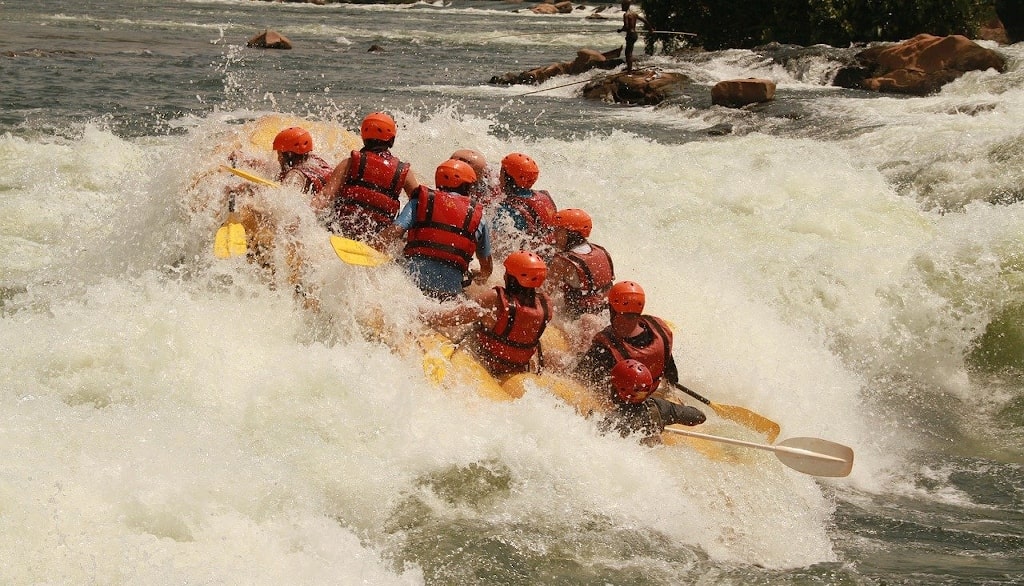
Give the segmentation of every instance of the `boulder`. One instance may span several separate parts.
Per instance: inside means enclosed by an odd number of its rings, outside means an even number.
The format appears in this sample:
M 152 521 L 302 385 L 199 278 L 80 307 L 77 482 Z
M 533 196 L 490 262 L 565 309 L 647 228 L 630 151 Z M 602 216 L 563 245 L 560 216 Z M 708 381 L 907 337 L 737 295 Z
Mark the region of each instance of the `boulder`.
M 1024 0 L 995 0 L 995 11 L 1001 24 L 1003 25 L 1008 43 L 1016 43 L 1024 40 Z
M 1006 58 L 994 51 L 984 48 L 963 36 L 957 35 L 942 37 L 926 34 L 921 34 L 901 43 L 871 47 L 857 54 L 858 67 L 840 70 L 833 81 L 834 85 L 848 88 L 916 95 L 924 95 L 938 91 L 945 84 L 956 79 L 968 71 L 994 69 L 1000 72 L 1006 71 Z
M 292 49 L 291 41 L 276 31 L 265 29 L 263 32 L 251 38 L 247 42 L 247 47 L 271 49 L 277 49 L 288 50 Z
M 755 78 L 724 80 L 714 85 L 711 91 L 712 104 L 730 107 L 740 107 L 750 104 L 773 101 L 776 89 L 776 85 L 772 80 Z
M 609 69 L 619 66 L 624 62 L 620 59 L 621 48 L 601 53 L 595 50 L 585 48 L 578 50 L 576 59 L 571 62 L 558 63 L 517 73 L 510 72 L 499 76 L 493 76 L 488 82 L 497 85 L 532 84 L 539 84 L 557 75 L 574 74 L 579 74 L 594 68 Z
M 992 17 L 981 24 L 977 32 L 976 39 L 983 40 L 994 41 L 1000 44 L 1011 44 L 1006 28 L 998 17 Z
M 543 3 L 545 4 L 539 4 L 535 6 L 530 9 L 533 13 L 550 15 L 555 14 L 559 14 L 559 9 L 552 4 Z
M 609 75 L 592 81 L 582 88 L 584 98 L 611 102 L 638 105 L 655 105 L 665 100 L 671 93 L 690 81 L 688 77 L 680 73 L 662 72 L 655 69 L 646 69 Z

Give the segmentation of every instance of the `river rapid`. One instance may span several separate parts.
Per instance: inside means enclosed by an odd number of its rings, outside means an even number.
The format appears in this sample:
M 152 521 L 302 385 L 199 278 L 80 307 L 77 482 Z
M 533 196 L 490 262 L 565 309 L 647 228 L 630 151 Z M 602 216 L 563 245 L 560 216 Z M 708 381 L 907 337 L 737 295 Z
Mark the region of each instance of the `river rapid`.
M 644 57 L 639 64 L 685 73 L 695 81 L 684 94 L 659 107 L 625 107 L 580 99 L 581 82 L 604 72 L 551 79 L 538 87 L 487 85 L 490 76 L 571 60 L 582 46 L 604 51 L 620 46 L 618 8 L 539 17 L 511 4 L 483 1 L 401 5 L 306 5 L 227 0 L 0 0 L 0 557 L 0 582 L 7 584 L 1016 584 L 1024 570 L 1024 183 L 1024 47 L 983 43 L 1008 57 L 1007 72 L 971 72 L 927 98 L 884 96 L 829 87 L 829 79 L 853 50 L 818 47 Z M 817 479 L 792 471 L 768 453 L 734 448 L 731 461 L 599 434 L 595 425 L 542 391 L 502 405 L 433 389 L 417 358 L 362 335 L 367 308 L 383 307 L 393 323 L 410 326 L 423 302 L 395 266 L 371 270 L 342 264 L 328 247 L 311 248 L 307 277 L 322 295 L 319 313 L 297 304 L 287 287 L 272 287 L 243 260 L 215 260 L 210 247 L 225 210 L 211 203 L 232 180 L 215 169 L 231 147 L 259 151 L 245 140 L 254 120 L 270 115 L 302 118 L 340 133 L 323 151 L 336 162 L 363 115 L 391 111 L 400 125 L 395 151 L 429 181 L 434 167 L 457 148 L 476 148 L 495 162 L 510 151 L 526 151 L 541 165 L 539 182 L 561 207 L 585 207 L 595 218 L 594 241 L 610 249 L 619 277 L 644 284 L 649 312 L 673 322 L 682 382 L 716 402 L 744 406 L 780 423 L 784 437 L 820 437 L 853 447 L 857 460 L 848 479 Z M 723 78 L 770 77 L 779 85 L 774 104 L 742 110 L 711 107 L 710 86 Z M 283 191 L 272 204 L 296 217 L 307 242 L 326 241 L 298 193 Z M 292 39 L 292 51 L 247 50 L 245 40 L 269 26 Z M 743 431 L 711 416 L 705 432 L 739 436 Z

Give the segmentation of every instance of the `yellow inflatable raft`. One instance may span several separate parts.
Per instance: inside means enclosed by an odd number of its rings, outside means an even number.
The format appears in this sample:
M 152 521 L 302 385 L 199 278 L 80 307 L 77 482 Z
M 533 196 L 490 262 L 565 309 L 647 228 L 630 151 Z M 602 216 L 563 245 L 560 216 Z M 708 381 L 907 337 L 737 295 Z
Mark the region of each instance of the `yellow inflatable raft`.
M 432 333 L 419 338 L 418 343 L 423 353 L 423 366 L 426 377 L 437 386 L 445 388 L 474 388 L 479 396 L 498 401 L 511 401 L 519 398 L 528 392 L 549 392 L 571 406 L 583 417 L 608 413 L 613 407 L 608 400 L 571 378 L 552 373 L 519 373 L 499 380 L 489 373 L 485 366 L 467 351 L 458 348 L 444 334 Z M 713 459 L 731 461 L 736 459 L 719 444 L 705 440 L 664 432 L 660 436 L 665 445 L 686 445 Z M 564 342 L 564 336 L 554 328 L 547 328 L 556 332 L 546 336 L 552 346 Z

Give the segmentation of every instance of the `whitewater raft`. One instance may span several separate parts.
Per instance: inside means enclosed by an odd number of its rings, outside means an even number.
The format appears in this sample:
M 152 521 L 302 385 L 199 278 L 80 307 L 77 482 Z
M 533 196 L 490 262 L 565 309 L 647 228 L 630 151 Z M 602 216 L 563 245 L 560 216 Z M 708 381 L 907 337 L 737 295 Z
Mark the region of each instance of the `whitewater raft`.
M 524 373 L 496 379 L 471 353 L 440 333 L 431 331 L 416 338 L 412 348 L 408 344 L 398 347 L 377 328 L 370 328 L 376 331 L 375 339 L 388 343 L 397 354 L 407 356 L 412 349 L 422 362 L 425 375 L 434 385 L 457 393 L 473 388 L 477 395 L 493 401 L 514 401 L 529 392 L 548 392 L 573 408 L 584 417 L 608 415 L 613 408 L 610 399 L 570 378 L 549 372 L 542 374 Z M 712 460 L 739 463 L 751 463 L 750 451 L 726 449 L 722 445 L 739 446 L 773 452 L 780 461 L 791 468 L 810 475 L 839 477 L 848 475 L 853 465 L 853 451 L 849 447 L 818 438 L 792 438 L 773 444 L 779 432 L 778 424 L 745 408 L 715 403 L 680 385 L 673 386 L 702 402 L 723 419 L 739 424 L 749 436 L 751 430 L 769 440 L 767 444 L 725 437 L 718 437 L 673 426 L 665 428 L 660 437 L 663 444 L 694 449 Z M 311 131 L 318 146 L 315 150 L 329 157 L 342 158 L 359 145 L 357 136 L 337 126 L 288 116 L 270 115 L 248 124 L 233 143 L 222 143 L 217 150 L 226 158 L 235 151 L 260 152 L 272 150 L 273 139 L 281 130 L 290 126 L 303 126 Z M 364 244 L 330 235 L 327 240 L 339 258 L 349 264 L 370 267 L 386 263 L 391 259 Z M 233 206 L 228 206 L 229 217 L 217 232 L 214 255 L 221 259 L 236 256 L 232 250 Z M 563 352 L 568 351 L 568 342 L 557 327 L 549 327 L 542 342 L 545 348 Z M 225 168 L 219 164 L 214 168 L 200 174 L 189 188 L 193 194 L 205 192 L 210 197 L 210 190 L 197 189 L 206 177 Z M 251 181 L 273 186 L 273 182 L 230 168 L 226 169 Z M 204 209 L 213 202 L 193 202 L 193 211 Z M 240 255 L 246 253 L 247 246 L 240 237 L 236 247 Z M 666 400 L 683 403 L 669 392 L 661 396 Z M 220 199 L 214 190 L 213 200 Z M 292 269 L 290 259 L 285 260 Z

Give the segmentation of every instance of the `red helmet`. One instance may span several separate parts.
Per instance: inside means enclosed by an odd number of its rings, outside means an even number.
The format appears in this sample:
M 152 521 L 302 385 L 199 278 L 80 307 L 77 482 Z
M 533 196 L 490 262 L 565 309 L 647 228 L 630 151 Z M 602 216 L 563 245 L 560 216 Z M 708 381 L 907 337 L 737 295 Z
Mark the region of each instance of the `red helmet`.
M 462 187 L 467 184 L 471 184 L 475 182 L 477 178 L 476 174 L 471 166 L 467 163 L 460 160 L 450 159 L 443 162 L 436 168 L 435 175 L 435 187 L 440 188 L 450 188 L 457 189 Z
M 566 229 L 567 231 L 574 232 L 585 238 L 589 237 L 592 230 L 593 224 L 592 220 L 589 214 L 581 209 L 571 208 L 558 211 L 554 217 L 553 226 Z
M 279 132 L 276 136 L 273 142 L 273 150 L 281 152 L 288 152 L 298 154 L 306 154 L 313 150 L 313 140 L 311 134 L 306 130 L 300 127 L 289 127 Z
M 654 390 L 653 385 L 653 377 L 648 367 L 638 360 L 626 359 L 617 363 L 611 370 L 611 383 L 617 396 L 626 403 L 640 403 L 650 396 Z
M 619 313 L 642 313 L 645 303 L 645 294 L 643 288 L 637 283 L 630 281 L 620 281 L 612 286 L 608 293 L 607 299 L 610 306 L 613 310 Z
M 528 288 L 535 288 L 540 286 L 546 278 L 547 272 L 547 266 L 543 259 L 533 252 L 521 250 L 511 254 L 504 263 L 506 277 L 511 276 L 521 285 Z
M 508 175 L 519 188 L 530 188 L 536 181 L 539 176 L 539 168 L 533 159 L 526 155 L 521 153 L 511 153 L 503 158 L 501 164 L 502 171 Z
M 386 142 L 394 139 L 397 133 L 397 128 L 393 118 L 389 115 L 383 112 L 377 112 L 367 115 L 363 120 L 361 126 L 361 137 L 364 141 L 368 139 L 380 140 Z

